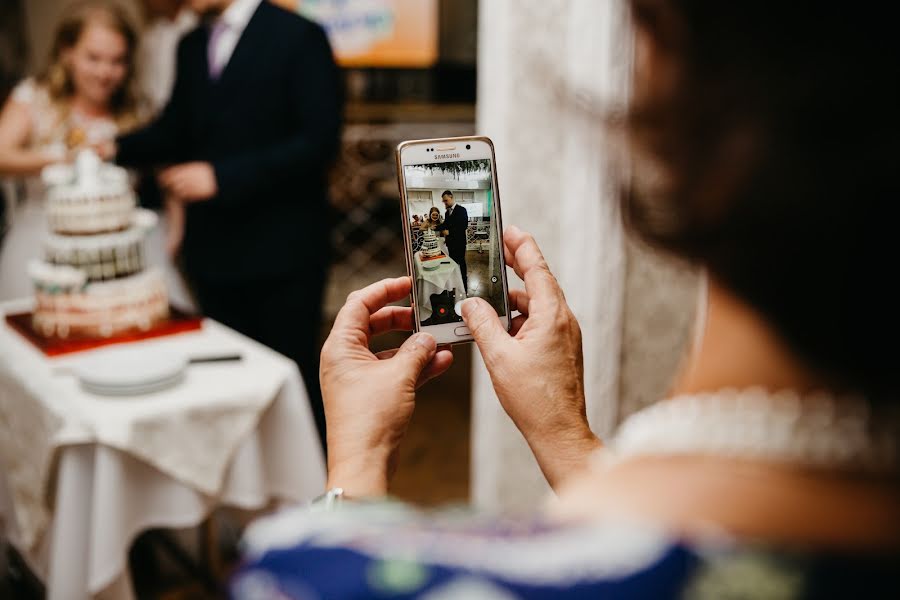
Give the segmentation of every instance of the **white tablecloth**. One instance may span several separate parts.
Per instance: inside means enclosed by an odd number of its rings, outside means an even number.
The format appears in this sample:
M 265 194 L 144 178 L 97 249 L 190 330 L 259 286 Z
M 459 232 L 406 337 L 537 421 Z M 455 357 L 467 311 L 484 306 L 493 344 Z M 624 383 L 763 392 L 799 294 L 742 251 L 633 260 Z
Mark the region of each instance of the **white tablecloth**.
M 416 276 L 417 294 L 419 301 L 419 317 L 423 321 L 431 317 L 432 312 L 431 295 L 440 293 L 446 290 L 456 290 L 456 302 L 466 298 L 465 289 L 459 266 L 449 256 L 439 261 L 425 261 L 425 264 L 441 262 L 436 270 L 426 270 L 423 266 L 421 252 L 416 252 L 414 261 Z
M 299 501 L 322 492 L 325 477 L 323 457 L 299 372 L 292 361 L 215 322 L 206 319 L 202 330 L 138 343 L 148 348 L 197 355 L 238 351 L 243 361 L 191 365 L 185 382 L 170 390 L 129 398 L 107 398 L 85 393 L 65 370 L 89 352 L 48 359 L 3 323 L 0 327 L 0 472 L 4 481 L 0 482 L 0 510 L 10 539 L 48 584 L 49 598 L 108 597 L 128 597 L 127 550 L 137 533 L 151 527 L 185 527 L 199 524 L 216 504 L 261 509 L 271 497 Z M 25 301 L 0 305 L 0 312 L 14 312 L 28 307 Z

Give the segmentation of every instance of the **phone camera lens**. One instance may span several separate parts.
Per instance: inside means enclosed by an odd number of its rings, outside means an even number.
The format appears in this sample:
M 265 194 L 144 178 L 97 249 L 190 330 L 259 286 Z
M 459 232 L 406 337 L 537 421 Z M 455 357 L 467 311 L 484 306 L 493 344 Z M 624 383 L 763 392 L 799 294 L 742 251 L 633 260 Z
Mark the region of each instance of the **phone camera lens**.
M 471 149 L 471 145 L 467 144 L 466 147 L 467 150 L 470 150 Z

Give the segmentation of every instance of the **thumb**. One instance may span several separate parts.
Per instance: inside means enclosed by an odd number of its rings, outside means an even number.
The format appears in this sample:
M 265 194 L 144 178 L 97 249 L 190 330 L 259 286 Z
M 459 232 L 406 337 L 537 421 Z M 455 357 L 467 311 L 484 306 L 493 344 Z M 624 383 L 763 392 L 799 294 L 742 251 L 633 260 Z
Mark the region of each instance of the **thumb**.
M 509 339 L 509 335 L 501 323 L 499 318 L 493 307 L 481 298 L 474 297 L 465 300 L 461 306 L 462 316 L 482 354 L 485 358 L 495 351 L 496 347 Z
M 408 377 L 410 381 L 415 382 L 434 356 L 437 348 L 436 340 L 431 334 L 420 332 L 409 337 L 400 347 L 391 361 L 399 364 L 404 376 Z

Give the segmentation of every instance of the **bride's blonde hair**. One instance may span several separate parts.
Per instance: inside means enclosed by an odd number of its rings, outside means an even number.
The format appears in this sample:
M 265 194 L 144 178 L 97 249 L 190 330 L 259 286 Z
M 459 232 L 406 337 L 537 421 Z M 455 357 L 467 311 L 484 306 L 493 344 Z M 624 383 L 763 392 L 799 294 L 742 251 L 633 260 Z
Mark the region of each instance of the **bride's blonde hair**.
M 122 131 L 132 128 L 138 124 L 139 102 L 135 87 L 135 58 L 138 39 L 136 31 L 122 7 L 115 2 L 104 0 L 84 0 L 69 7 L 65 12 L 56 30 L 47 68 L 38 80 L 46 86 L 51 100 L 66 113 L 75 90 L 72 76 L 62 59 L 64 52 L 77 44 L 88 24 L 100 24 L 120 34 L 126 42 L 127 51 L 126 56 L 127 70 L 122 84 L 110 99 L 110 109 L 117 124 Z

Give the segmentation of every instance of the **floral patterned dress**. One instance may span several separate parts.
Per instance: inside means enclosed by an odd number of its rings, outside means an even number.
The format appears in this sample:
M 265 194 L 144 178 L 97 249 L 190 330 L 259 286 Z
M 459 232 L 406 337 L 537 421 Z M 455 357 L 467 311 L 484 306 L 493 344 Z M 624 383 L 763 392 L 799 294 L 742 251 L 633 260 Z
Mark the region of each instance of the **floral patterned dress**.
M 720 536 L 705 543 L 685 543 L 647 525 L 614 522 L 561 526 L 532 521 L 506 521 L 474 515 L 466 511 L 420 512 L 400 504 L 346 504 L 335 512 L 316 512 L 309 509 L 292 509 L 252 524 L 245 538 L 245 561 L 231 581 L 230 594 L 236 600 L 279 599 L 307 600 L 322 599 L 483 599 L 488 600 L 606 598 L 699 599 L 900 598 L 900 561 L 896 555 L 872 556 L 824 554 L 734 543 Z

